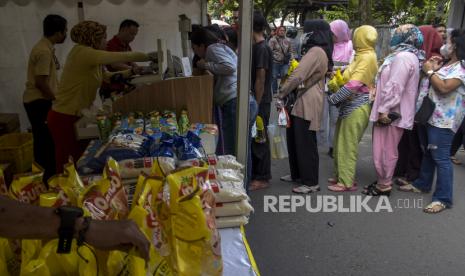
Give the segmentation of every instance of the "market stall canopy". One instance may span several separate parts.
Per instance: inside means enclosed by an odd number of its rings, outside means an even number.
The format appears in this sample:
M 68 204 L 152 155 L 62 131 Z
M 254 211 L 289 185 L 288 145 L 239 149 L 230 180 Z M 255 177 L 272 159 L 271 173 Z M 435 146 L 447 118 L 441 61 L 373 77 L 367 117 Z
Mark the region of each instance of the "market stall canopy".
M 228 23 L 221 20 L 218 20 L 214 19 L 210 21 L 213 23 L 211 24 L 216 24 L 220 26 L 220 27 L 224 27 L 222 26 L 226 27 L 231 25 L 229 24 Z
M 22 102 L 22 95 L 24 90 L 29 52 L 42 35 L 42 21 L 47 14 L 58 14 L 68 19 L 68 31 L 79 21 L 77 0 L 0 0 L 0 33 L 5 34 L 0 45 L 0 58 L 1 62 L 0 73 L 0 82 L 2 89 L 0 104 L 0 112 L 7 113 L 20 113 L 22 130 L 26 129 L 29 125 Z M 201 20 L 201 5 L 200 0 L 82 0 L 83 6 L 82 12 L 86 20 L 94 20 L 106 25 L 108 40 L 117 33 L 120 22 L 127 18 L 135 20 L 140 23 L 139 32 L 131 46 L 133 50 L 145 52 L 156 50 L 156 38 L 166 39 L 167 47 L 175 55 L 181 56 L 181 36 L 178 29 L 178 15 L 184 14 L 191 19 L 193 24 L 199 24 Z M 63 45 L 56 45 L 56 53 L 59 61 L 63 66 L 67 55 L 73 45 L 68 32 L 68 37 Z

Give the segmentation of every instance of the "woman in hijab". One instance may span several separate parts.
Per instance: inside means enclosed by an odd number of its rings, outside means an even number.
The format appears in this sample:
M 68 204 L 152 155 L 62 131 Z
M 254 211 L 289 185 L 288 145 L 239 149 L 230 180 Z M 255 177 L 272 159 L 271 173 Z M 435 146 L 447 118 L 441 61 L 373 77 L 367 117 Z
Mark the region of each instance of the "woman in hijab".
M 342 70 L 348 65 L 354 54 L 351 38 L 351 32 L 347 23 L 342 20 L 336 20 L 330 23 L 330 27 L 333 34 L 334 48 L 332 57 L 334 62 L 334 69 L 338 68 Z M 324 107 L 322 123 L 322 129 L 318 138 L 321 138 L 323 142 L 329 146 L 329 150 L 328 155 L 333 157 L 333 151 L 334 135 L 339 112 L 337 107 L 333 105 L 329 105 L 327 99 L 324 103 Z
M 354 183 L 355 172 L 358 153 L 358 145 L 368 124 L 370 112 L 369 93 L 374 86 L 375 78 L 378 69 L 375 48 L 378 35 L 376 29 L 371 26 L 365 25 L 355 29 L 353 40 L 353 44 L 355 51 L 355 55 L 354 60 L 344 72 L 343 76 L 346 84 L 335 93 L 329 96 L 329 103 L 340 106 L 339 117 L 336 128 L 334 155 L 335 173 L 335 177 L 327 180 L 329 184 L 328 189 L 335 192 L 353 191 L 357 189 Z
M 76 139 L 74 124 L 85 114 L 89 114 L 88 110 L 92 105 L 96 97 L 98 88 L 102 85 L 103 80 L 110 80 L 111 76 L 120 73 L 126 78 L 135 73 L 131 70 L 110 73 L 103 70 L 103 65 L 124 62 L 137 62 L 148 61 L 156 57 L 156 53 L 147 54 L 136 52 L 112 52 L 104 51 L 106 44 L 106 26 L 93 21 L 83 21 L 73 27 L 70 34 L 72 41 L 76 43 L 68 55 L 63 70 L 59 87 L 53 104 L 48 116 L 47 122 L 55 144 L 56 169 L 58 174 L 63 171 L 63 165 L 67 163 L 70 155 L 76 161 L 82 154 L 86 145 Z
M 280 90 L 278 98 L 282 100 L 291 92 L 297 89 L 296 99 L 291 114 L 291 127 L 287 129 L 287 137 L 291 175 L 281 178 L 285 181 L 299 181 L 301 185 L 293 189 L 293 192 L 303 194 L 319 191 L 318 179 L 319 163 L 316 134 L 320 127 L 321 119 L 323 108 L 325 77 L 326 73 L 332 69 L 333 63 L 332 59 L 333 45 L 332 37 L 329 24 L 323 20 L 307 20 L 304 26 L 304 38 L 302 44 L 302 49 L 303 57 L 298 66 L 288 78 Z
M 419 133 L 424 131 L 423 127 L 415 123 L 414 124 L 412 130 L 405 129 L 398 147 L 399 158 L 398 159 L 394 176 L 398 177 L 395 181 L 399 186 L 404 185 L 411 184 L 414 180 L 418 178 L 423 154 L 420 145 Z M 443 44 L 443 41 L 441 37 L 434 27 L 430 25 L 420 26 L 419 28 L 423 36 L 423 45 L 421 46 L 421 50 L 425 51 L 426 60 L 434 56 L 440 57 L 440 49 Z M 430 84 L 427 78 L 420 81 L 420 87 L 427 86 Z
M 419 28 L 411 24 L 401 26 L 396 29 L 390 44 L 392 52 L 385 60 L 379 70 L 376 87 L 376 94 L 370 118 L 370 122 L 374 122 L 372 139 L 373 149 L 373 159 L 377 175 L 377 181 L 366 187 L 363 193 L 371 196 L 390 195 L 392 188 L 392 181 L 398 157 L 398 145 L 405 129 L 411 130 L 413 126 L 420 73 L 420 66 L 424 59 L 424 51 L 419 50 L 423 43 L 423 36 Z
M 444 59 L 433 57 L 424 63 L 422 69 L 430 83 L 429 89 L 420 91 L 419 99 L 423 101 L 425 96 L 435 103 L 433 112 L 426 125 L 426 136 L 421 141 L 424 152 L 419 177 L 411 184 L 401 186 L 400 190 L 408 192 L 422 193 L 428 193 L 432 190 L 434 177 L 436 172 L 436 184 L 431 203 L 424 208 L 425 213 L 437 213 L 453 206 L 453 171 L 452 164 L 449 158 L 453 138 L 460 126 L 465 116 L 465 30 L 456 29 L 452 32 L 445 45 L 440 49 Z
M 331 30 L 333 34 L 334 44 L 333 58 L 335 65 L 340 65 L 337 63 L 342 63 L 342 65 L 348 65 L 353 55 L 353 45 L 351 39 L 351 33 L 350 29 L 348 25 L 345 21 L 341 20 L 336 20 L 330 23 Z

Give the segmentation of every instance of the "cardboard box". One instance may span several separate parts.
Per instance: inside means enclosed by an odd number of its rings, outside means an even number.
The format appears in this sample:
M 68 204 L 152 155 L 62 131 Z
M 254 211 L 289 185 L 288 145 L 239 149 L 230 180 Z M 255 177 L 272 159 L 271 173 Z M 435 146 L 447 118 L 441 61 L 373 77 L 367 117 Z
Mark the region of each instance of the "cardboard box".
M 85 117 L 83 117 L 75 123 L 75 130 L 76 136 L 78 140 L 83 140 L 94 139 L 99 138 L 99 131 L 96 120 L 95 122 L 90 121 Z
M 5 134 L 19 132 L 20 126 L 19 114 L 15 113 L 0 113 L 0 136 Z
M 141 85 L 129 93 L 116 100 L 113 104 L 113 112 L 120 112 L 124 114 L 139 111 L 146 113 L 156 110 L 161 111 L 166 109 L 175 111 L 179 115 L 184 108 L 188 111 L 190 121 L 197 123 L 207 123 L 209 124 L 213 122 L 213 77 L 210 73 L 196 76 L 171 79 L 153 82 L 152 84 Z

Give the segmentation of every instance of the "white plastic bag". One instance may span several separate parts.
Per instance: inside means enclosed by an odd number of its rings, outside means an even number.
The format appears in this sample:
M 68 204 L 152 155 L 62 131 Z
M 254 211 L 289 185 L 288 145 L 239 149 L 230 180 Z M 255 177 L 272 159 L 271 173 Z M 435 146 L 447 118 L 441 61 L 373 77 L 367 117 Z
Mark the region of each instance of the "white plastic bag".
M 281 127 L 277 127 L 276 125 L 272 124 L 271 123 L 268 127 L 268 133 L 270 144 L 271 155 L 273 159 L 283 159 L 288 157 L 288 153 L 286 135 L 286 129 Z
M 278 126 L 285 128 L 289 128 L 290 126 L 290 119 L 287 111 L 285 107 L 280 107 L 278 110 Z

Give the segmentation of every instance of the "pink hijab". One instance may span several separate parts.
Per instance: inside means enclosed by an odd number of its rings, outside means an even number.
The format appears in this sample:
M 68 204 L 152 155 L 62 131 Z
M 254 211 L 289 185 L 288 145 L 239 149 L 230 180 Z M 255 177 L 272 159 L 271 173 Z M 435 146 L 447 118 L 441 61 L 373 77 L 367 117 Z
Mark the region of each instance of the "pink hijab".
M 336 38 L 334 42 L 333 59 L 334 61 L 343 62 L 349 62 L 352 56 L 353 52 L 353 46 L 352 44 L 350 30 L 347 23 L 342 20 L 336 20 L 330 23 L 330 27 L 332 32 Z

